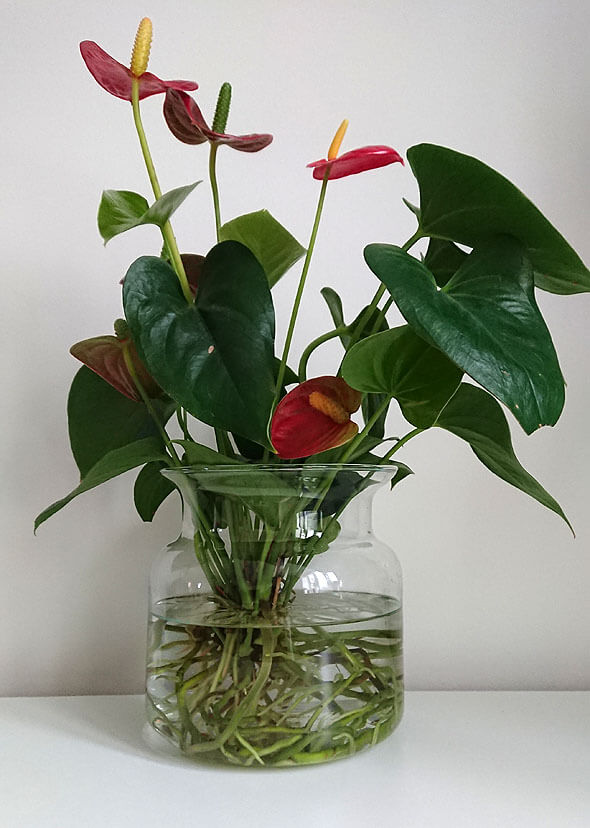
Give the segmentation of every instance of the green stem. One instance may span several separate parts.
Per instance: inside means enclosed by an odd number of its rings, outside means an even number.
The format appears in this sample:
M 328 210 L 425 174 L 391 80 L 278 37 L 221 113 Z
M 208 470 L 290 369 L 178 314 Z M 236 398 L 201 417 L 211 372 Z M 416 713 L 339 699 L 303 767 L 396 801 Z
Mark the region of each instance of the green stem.
M 209 166 L 209 175 L 214 207 L 216 232 L 216 238 L 218 243 L 220 239 L 220 231 L 221 225 L 220 210 L 219 193 L 216 174 L 216 157 L 218 148 L 218 144 L 210 143 Z
M 427 429 L 415 428 L 399 439 L 389 452 L 386 453 L 383 457 L 384 460 L 389 459 L 401 448 L 411 439 Z
M 322 335 L 313 340 L 304 350 L 301 357 L 298 368 L 298 378 L 300 383 L 306 380 L 306 374 L 307 364 L 312 353 L 316 349 L 323 343 L 343 334 L 345 334 L 348 330 L 348 326 L 344 325 Z
M 310 240 L 292 310 L 285 341 L 276 383 L 275 395 L 271 412 L 273 411 L 279 397 L 283 385 L 289 353 L 297 317 L 307 276 L 309 269 L 313 253 L 323 208 L 328 182 L 327 175 L 323 180 L 321 188 Z
M 157 201 L 163 195 L 159 183 L 143 126 L 141 118 L 139 103 L 139 82 L 135 76 L 132 80 L 132 104 L 133 116 L 143 156 L 154 195 Z M 169 220 L 161 229 L 163 239 L 175 271 L 179 280 L 183 293 L 189 304 L 193 304 L 193 297 L 189 285 L 173 231 Z
M 149 413 L 157 427 L 170 454 L 173 462 L 176 466 L 181 467 L 181 463 L 177 453 L 161 421 L 152 404 L 151 400 L 148 395 L 139 379 L 129 351 L 129 346 L 127 342 L 123 346 L 123 358 L 128 371 Z

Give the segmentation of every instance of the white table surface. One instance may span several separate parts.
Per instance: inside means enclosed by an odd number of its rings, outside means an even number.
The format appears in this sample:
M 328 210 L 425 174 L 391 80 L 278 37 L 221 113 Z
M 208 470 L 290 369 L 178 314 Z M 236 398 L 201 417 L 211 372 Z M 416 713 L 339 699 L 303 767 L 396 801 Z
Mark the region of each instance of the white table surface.
M 297 769 L 217 769 L 194 765 L 148 748 L 143 733 L 143 699 L 139 696 L 104 696 L 0 699 L 0 828 L 189 828 L 367 828 L 374 826 L 407 828 L 590 828 L 590 692 L 409 692 L 404 720 L 390 739 L 363 754 L 328 765 Z

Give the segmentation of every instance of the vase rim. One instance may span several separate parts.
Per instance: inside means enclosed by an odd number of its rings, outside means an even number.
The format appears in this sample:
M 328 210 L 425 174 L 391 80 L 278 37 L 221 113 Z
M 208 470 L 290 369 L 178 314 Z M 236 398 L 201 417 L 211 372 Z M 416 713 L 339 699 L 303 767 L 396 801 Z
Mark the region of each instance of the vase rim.
M 274 472 L 299 474 L 308 473 L 318 473 L 322 471 L 349 471 L 361 473 L 379 473 L 387 475 L 394 475 L 399 469 L 399 465 L 395 463 L 378 464 L 374 463 L 304 463 L 285 465 L 266 463 L 245 463 L 238 462 L 231 464 L 227 463 L 221 464 L 215 464 L 199 463 L 162 469 L 162 473 L 167 476 L 171 474 L 180 473 L 186 474 L 197 471 L 201 473 L 205 472 L 220 473 L 228 472 L 239 473 L 248 473 L 252 470 Z

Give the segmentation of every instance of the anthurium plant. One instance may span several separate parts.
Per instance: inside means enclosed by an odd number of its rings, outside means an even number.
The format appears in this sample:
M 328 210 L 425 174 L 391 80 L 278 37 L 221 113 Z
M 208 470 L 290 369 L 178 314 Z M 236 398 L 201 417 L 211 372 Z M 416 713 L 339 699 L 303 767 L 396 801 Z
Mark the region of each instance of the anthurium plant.
M 265 464 L 279 469 L 298 463 L 330 462 L 342 470 L 352 463 L 397 463 L 396 484 L 411 472 L 396 453 L 429 428 L 444 429 L 470 445 L 475 455 L 489 470 L 567 520 L 558 502 L 520 465 L 513 450 L 505 408 L 527 434 L 557 422 L 564 404 L 564 381 L 551 336 L 535 298 L 537 289 L 563 295 L 590 291 L 590 272 L 570 245 L 531 202 L 503 176 L 475 158 L 428 142 L 413 146 L 404 154 L 420 188 L 420 205 L 406 204 L 416 218 L 416 230 L 407 241 L 367 239 L 365 277 L 376 286 L 367 308 L 346 308 L 335 286 L 321 290 L 331 321 L 293 362 L 292 340 L 317 238 L 327 189 L 337 179 L 405 162 L 393 147 L 379 144 L 341 152 L 347 121 L 340 126 L 325 158 L 307 164 L 320 189 L 310 237 L 305 248 L 264 208 L 222 222 L 216 168 L 221 147 L 247 153 L 260 152 L 273 141 L 269 133 L 228 134 L 231 86 L 223 84 L 212 121 L 206 119 L 193 96 L 198 84 L 184 80 L 166 81 L 147 71 L 152 25 L 146 17 L 139 26 L 129 69 L 91 41 L 82 42 L 79 49 L 89 72 L 106 92 L 129 103 L 152 194 L 108 189 L 101 196 L 97 223 L 104 243 L 140 225 L 153 224 L 162 236 L 154 251 L 135 260 L 121 281 L 124 317 L 115 320 L 114 331 L 73 344 L 71 354 L 83 363 L 74 378 L 68 400 L 69 437 L 80 475 L 78 486 L 38 515 L 35 528 L 77 496 L 131 469 L 140 469 L 133 492 L 139 517 L 149 522 L 175 485 L 159 472 L 173 467 Z M 173 137 L 185 144 L 208 147 L 208 170 L 217 242 L 210 251 L 181 252 L 172 227 L 173 214 L 185 200 L 195 203 L 202 188 L 195 182 L 163 192 L 141 119 L 141 101 L 162 94 L 163 115 Z M 282 277 L 293 279 L 293 305 L 282 348 L 276 352 L 273 288 Z M 330 339 L 339 339 L 343 355 L 330 376 L 307 377 L 309 357 Z M 223 592 L 244 605 L 257 606 L 265 600 L 252 584 L 239 584 L 234 593 L 226 583 Z M 213 428 L 216 450 L 190 436 L 193 419 Z M 395 167 L 382 173 L 384 194 L 399 188 Z M 390 327 L 387 313 L 395 303 L 406 323 Z M 247 505 L 267 518 L 254 490 Z M 389 437 L 384 426 L 390 413 L 398 438 Z M 424 255 L 415 254 L 415 245 L 423 239 Z

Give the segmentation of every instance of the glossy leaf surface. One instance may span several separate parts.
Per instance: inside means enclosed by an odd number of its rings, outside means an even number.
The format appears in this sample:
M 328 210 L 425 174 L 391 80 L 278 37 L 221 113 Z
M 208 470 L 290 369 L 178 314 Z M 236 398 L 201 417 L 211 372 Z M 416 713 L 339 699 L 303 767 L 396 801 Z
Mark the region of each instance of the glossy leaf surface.
M 266 273 L 270 287 L 274 286 L 281 276 L 303 256 L 306 251 L 288 231 L 266 210 L 260 210 L 236 218 L 223 225 L 220 230 L 220 241 L 230 240 L 242 243 L 254 254 Z
M 396 398 L 406 419 L 418 428 L 428 428 L 435 422 L 441 410 L 459 386 L 463 372 L 439 350 L 418 337 L 408 326 L 401 326 L 366 338 L 352 347 L 343 361 L 342 372 L 344 379 L 352 386 L 363 392 L 388 394 Z
M 498 234 L 509 234 L 516 237 L 525 245 L 534 270 L 536 286 L 552 292 L 566 294 L 590 291 L 590 273 L 578 255 L 563 237 L 521 191 L 503 176 L 477 159 L 446 148 L 430 144 L 420 144 L 409 149 L 407 153 L 408 160 L 420 186 L 420 226 L 425 235 L 452 240 L 475 248 Z
M 500 405 L 485 391 L 469 384 L 463 383 L 442 413 L 436 425 L 443 428 L 468 442 L 479 460 L 491 471 L 503 480 L 518 488 L 561 517 L 571 526 L 558 503 L 521 465 L 514 454 L 508 423 Z
M 551 337 L 535 301 L 531 266 L 520 243 L 509 237 L 501 237 L 472 252 L 443 290 L 438 290 L 433 276 L 423 264 L 397 247 L 386 245 L 370 245 L 365 251 L 366 262 L 388 288 L 406 320 L 418 335 L 433 344 L 480 384 L 508 406 L 528 434 L 543 425 L 553 425 L 558 419 L 564 404 L 564 384 Z
M 61 509 L 77 496 L 129 470 L 153 461 L 159 461 L 166 462 L 167 456 L 161 446 L 161 440 L 152 437 L 148 437 L 113 450 L 104 455 L 84 476 L 79 485 L 63 498 L 55 502 L 41 513 L 35 520 L 35 531 L 46 520 Z
M 195 302 L 188 305 L 181 291 L 174 271 L 164 260 L 153 257 L 142 257 L 131 266 L 125 278 L 123 293 L 125 312 L 137 349 L 153 377 L 166 392 L 196 418 L 211 425 L 233 431 L 263 445 L 267 443 L 266 429 L 274 396 L 274 313 L 268 281 L 259 263 L 250 251 L 239 243 L 228 241 L 215 246 L 205 259 Z

